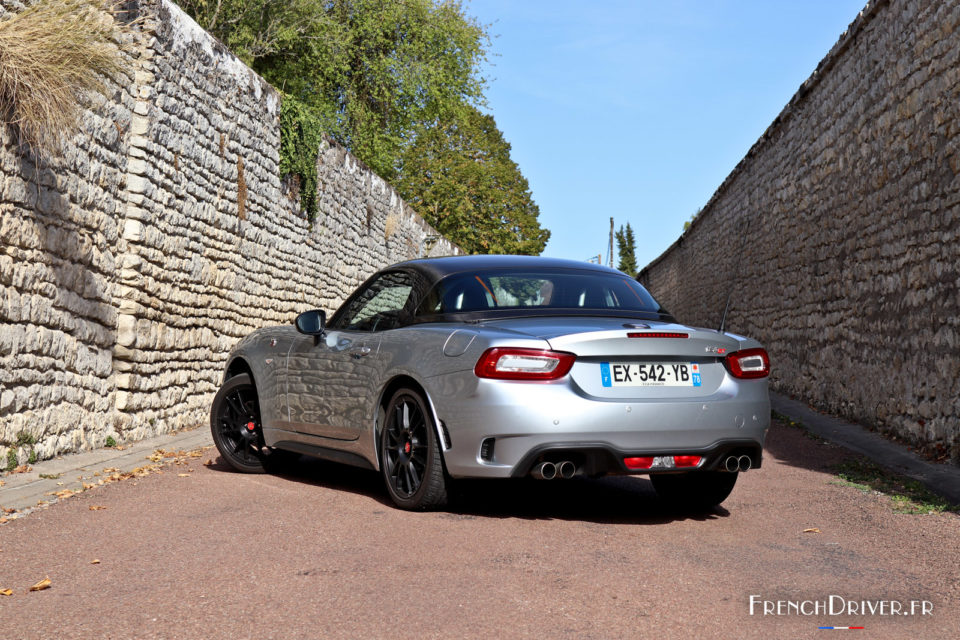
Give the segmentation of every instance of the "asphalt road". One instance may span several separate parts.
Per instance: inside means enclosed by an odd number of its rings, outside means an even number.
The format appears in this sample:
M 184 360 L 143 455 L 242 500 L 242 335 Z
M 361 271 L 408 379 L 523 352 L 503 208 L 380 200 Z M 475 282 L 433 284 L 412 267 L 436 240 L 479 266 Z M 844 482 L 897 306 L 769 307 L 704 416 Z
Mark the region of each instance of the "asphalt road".
M 242 475 L 227 470 L 213 449 L 152 474 L 101 486 L 0 526 L 0 588 L 14 593 L 0 599 L 0 638 L 434 638 L 822 638 L 821 626 L 861 626 L 860 638 L 960 638 L 960 518 L 955 514 L 910 515 L 895 513 L 888 497 L 837 484 L 825 466 L 851 454 L 807 437 L 800 430 L 774 424 L 763 468 L 742 475 L 731 498 L 711 514 L 691 518 L 660 502 L 647 481 L 636 478 L 467 484 L 452 511 L 412 514 L 391 508 L 377 474 L 305 458 L 286 476 Z M 862 609 L 864 600 L 876 610 L 870 615 L 800 615 L 788 602 L 815 614 L 817 606 Z M 911 608 L 929 615 L 888 615 L 893 608 Z M 29 586 L 49 577 L 49 589 L 28 593 Z M 763 615 L 765 607 L 777 607 L 782 615 Z

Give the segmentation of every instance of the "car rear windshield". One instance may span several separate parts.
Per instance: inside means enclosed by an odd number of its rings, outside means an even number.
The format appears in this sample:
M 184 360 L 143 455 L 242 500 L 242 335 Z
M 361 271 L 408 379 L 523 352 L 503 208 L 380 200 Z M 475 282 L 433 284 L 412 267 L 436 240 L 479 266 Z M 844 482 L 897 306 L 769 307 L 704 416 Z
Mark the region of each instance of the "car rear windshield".
M 536 310 L 619 311 L 662 312 L 662 308 L 642 285 L 627 276 L 601 272 L 557 269 L 524 271 L 510 270 L 494 270 L 453 274 L 440 281 L 426 296 L 416 312 L 417 317 L 456 313 L 471 313 L 495 310 Z

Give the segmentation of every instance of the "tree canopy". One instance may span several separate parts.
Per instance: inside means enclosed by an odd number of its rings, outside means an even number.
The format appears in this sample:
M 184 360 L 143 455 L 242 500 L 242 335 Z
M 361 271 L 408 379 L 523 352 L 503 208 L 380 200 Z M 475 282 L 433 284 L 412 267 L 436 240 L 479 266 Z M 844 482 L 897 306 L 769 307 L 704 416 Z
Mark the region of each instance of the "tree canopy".
M 492 117 L 469 108 L 453 119 L 418 128 L 414 140 L 403 155 L 399 191 L 407 194 L 411 205 L 440 232 L 456 239 L 463 249 L 472 253 L 539 254 L 543 250 L 551 234 L 538 224 L 539 209 L 532 198 L 528 183 L 510 157 L 511 147 L 503 138 Z
M 622 224 L 620 228 L 615 234 L 618 250 L 619 260 L 618 269 L 632 277 L 636 277 L 638 269 L 635 252 L 636 252 L 636 243 L 633 231 L 628 221 L 625 228 Z
M 438 211 L 483 210 L 491 215 L 454 216 L 439 230 L 470 252 L 541 252 L 550 233 L 540 228 L 527 183 L 516 164 L 509 160 L 509 149 L 491 116 L 480 116 L 486 82 L 480 71 L 490 42 L 486 27 L 465 13 L 459 0 L 177 0 L 186 11 L 244 61 L 284 93 L 306 106 L 329 134 L 389 182 L 428 220 L 435 221 L 423 207 L 427 201 Z M 456 149 L 466 149 L 461 131 L 474 129 L 472 142 L 499 159 L 494 163 L 477 163 L 472 172 L 497 174 L 484 177 L 485 184 L 510 185 L 511 195 L 499 194 L 492 186 L 471 192 L 469 203 L 437 199 L 465 195 L 437 187 L 434 182 L 410 173 L 427 168 L 412 160 L 411 148 L 447 148 L 447 158 Z M 482 226 L 459 227 L 455 221 L 468 218 Z M 440 142 L 441 131 L 459 139 Z M 515 223 L 512 229 L 502 229 L 504 219 Z M 492 215 L 497 207 L 511 214 Z M 429 194 L 423 191 L 429 184 L 434 190 Z

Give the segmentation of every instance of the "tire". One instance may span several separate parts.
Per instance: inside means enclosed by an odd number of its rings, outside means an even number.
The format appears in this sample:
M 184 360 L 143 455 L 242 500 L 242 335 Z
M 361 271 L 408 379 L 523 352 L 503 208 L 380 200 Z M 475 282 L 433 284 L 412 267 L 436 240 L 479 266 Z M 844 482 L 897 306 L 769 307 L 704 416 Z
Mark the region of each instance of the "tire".
M 731 493 L 737 480 L 738 472 L 699 471 L 676 474 L 651 474 L 650 479 L 658 495 L 662 499 L 671 503 L 680 508 L 698 511 L 704 511 L 709 510 L 722 503 Z
M 380 434 L 380 447 L 381 469 L 388 493 L 397 507 L 409 510 L 427 510 L 441 508 L 447 504 L 448 497 L 447 484 L 435 426 L 426 404 L 421 395 L 413 390 L 402 388 L 394 394 L 388 404 Z
M 260 452 L 264 444 L 257 392 L 252 380 L 248 374 L 241 374 L 228 379 L 215 396 L 211 410 L 211 431 L 214 442 L 223 459 L 236 470 L 247 473 L 263 473 L 267 471 L 266 456 Z

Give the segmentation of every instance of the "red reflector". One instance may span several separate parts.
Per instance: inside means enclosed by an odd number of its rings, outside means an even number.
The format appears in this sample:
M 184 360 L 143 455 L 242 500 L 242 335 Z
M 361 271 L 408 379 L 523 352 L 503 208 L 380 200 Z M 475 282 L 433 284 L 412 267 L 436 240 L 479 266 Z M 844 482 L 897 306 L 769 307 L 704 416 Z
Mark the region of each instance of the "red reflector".
M 627 468 L 633 470 L 649 469 L 653 465 L 654 457 L 628 457 L 624 459 L 624 463 Z
M 628 338 L 680 338 L 684 339 L 689 337 L 690 334 L 674 332 L 629 332 L 627 335 Z
M 255 423 L 253 422 L 248 422 L 247 425 L 246 424 L 248 430 L 253 431 L 255 428 Z
M 683 455 L 674 456 L 674 464 L 676 468 L 689 467 L 695 467 L 701 462 L 701 456 Z

